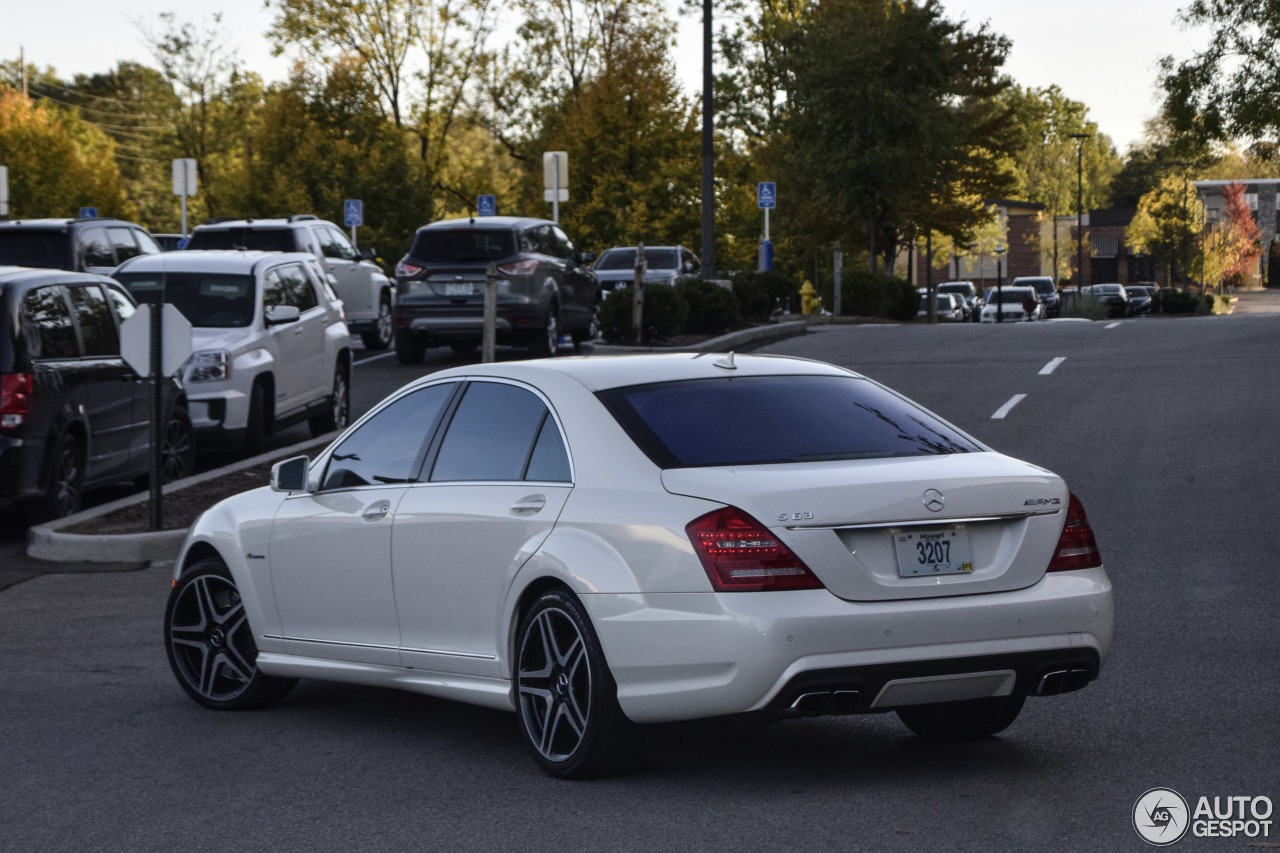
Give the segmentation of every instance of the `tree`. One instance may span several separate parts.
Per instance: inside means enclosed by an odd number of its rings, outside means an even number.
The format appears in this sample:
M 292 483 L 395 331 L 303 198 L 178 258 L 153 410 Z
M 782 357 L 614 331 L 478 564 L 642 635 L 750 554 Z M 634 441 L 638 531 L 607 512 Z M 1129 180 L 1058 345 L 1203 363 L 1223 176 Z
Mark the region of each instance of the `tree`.
M 1212 244 L 1218 255 L 1217 259 L 1220 269 L 1211 277 L 1206 270 L 1205 283 L 1224 282 L 1236 287 L 1244 284 L 1246 277 L 1251 275 L 1261 254 L 1260 240 L 1262 233 L 1256 222 L 1245 196 L 1245 185 L 1235 181 L 1224 188 L 1223 221 L 1214 228 Z
M 1141 198 L 1135 215 L 1126 231 L 1126 240 L 1134 251 L 1148 253 L 1157 265 L 1165 267 L 1165 281 L 1172 282 L 1176 271 L 1189 274 L 1196 256 L 1197 241 L 1205 221 L 1204 209 L 1193 186 L 1185 178 L 1171 175 L 1163 179 L 1157 187 Z
M 33 102 L 16 90 L 0 84 L 0 164 L 7 165 L 9 174 L 11 215 L 20 218 L 75 216 L 81 206 L 97 206 L 101 215 L 134 218 L 136 211 L 124 192 L 114 158 L 113 143 L 99 130 L 79 120 L 73 111 L 56 107 L 47 101 Z

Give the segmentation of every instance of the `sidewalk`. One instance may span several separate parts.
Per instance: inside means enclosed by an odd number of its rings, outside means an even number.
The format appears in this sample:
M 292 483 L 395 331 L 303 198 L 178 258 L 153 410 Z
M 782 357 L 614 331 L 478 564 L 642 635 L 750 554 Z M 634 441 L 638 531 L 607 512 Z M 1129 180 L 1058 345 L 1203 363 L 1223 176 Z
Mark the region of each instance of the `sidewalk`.
M 1247 314 L 1271 314 L 1280 313 L 1280 287 L 1262 290 L 1248 291 L 1236 291 L 1237 302 L 1232 313 L 1236 315 Z

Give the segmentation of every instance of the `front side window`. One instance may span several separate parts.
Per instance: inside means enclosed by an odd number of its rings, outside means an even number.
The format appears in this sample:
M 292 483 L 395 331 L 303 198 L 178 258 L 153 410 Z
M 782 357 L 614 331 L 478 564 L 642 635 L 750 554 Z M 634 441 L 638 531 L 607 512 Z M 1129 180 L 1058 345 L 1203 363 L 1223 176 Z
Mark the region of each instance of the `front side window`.
M 114 318 L 109 305 L 100 287 L 93 285 L 73 286 L 68 289 L 79 326 L 83 343 L 83 353 L 87 356 L 107 356 L 119 354 L 119 340 Z
M 55 285 L 33 289 L 25 295 L 23 304 L 25 316 L 33 329 L 31 355 L 33 359 L 77 358 L 80 353 L 73 319 L 64 297 L 62 288 Z
M 487 382 L 476 382 L 469 385 L 449 425 L 430 475 L 430 481 L 517 481 L 525 479 L 536 440 L 547 418 L 548 410 L 541 400 L 531 392 L 513 385 Z M 540 461 L 539 466 L 551 469 L 555 463 Z M 559 441 L 558 429 L 554 438 Z
M 415 475 L 425 445 L 456 386 L 452 382 L 428 387 L 410 393 L 394 401 L 368 419 L 333 450 L 321 487 L 326 490 L 409 482 Z
M 317 230 L 322 252 L 327 257 L 345 260 L 357 260 L 358 252 L 343 233 L 334 227 L 330 226 Z
M 982 449 L 960 433 L 922 409 L 870 381 L 854 377 L 814 376 L 764 376 L 661 383 L 612 389 L 597 395 L 635 442 L 658 467 L 669 468 L 811 462 L 975 452 Z

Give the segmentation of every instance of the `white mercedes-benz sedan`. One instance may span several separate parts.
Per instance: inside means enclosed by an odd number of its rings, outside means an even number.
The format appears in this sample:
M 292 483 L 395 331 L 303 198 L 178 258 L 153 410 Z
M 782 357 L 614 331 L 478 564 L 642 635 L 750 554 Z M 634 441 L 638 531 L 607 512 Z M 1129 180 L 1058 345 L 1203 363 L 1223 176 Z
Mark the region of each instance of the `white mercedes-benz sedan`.
M 1016 719 L 1028 697 L 1075 691 L 1096 678 L 1112 643 L 1112 589 L 1084 509 L 1059 476 L 1002 455 L 882 385 L 844 369 L 809 360 L 729 354 L 591 357 L 474 365 L 433 373 L 400 389 L 356 422 L 313 461 L 300 457 L 276 464 L 270 485 L 217 503 L 192 528 L 180 553 L 165 614 L 165 645 L 178 682 L 195 701 L 214 709 L 256 708 L 283 697 L 300 677 L 396 687 L 512 711 L 536 761 L 552 775 L 575 779 L 617 772 L 635 755 L 637 725 L 734 714 L 770 718 L 894 711 L 914 733 L 932 737 L 984 737 L 1002 731 Z

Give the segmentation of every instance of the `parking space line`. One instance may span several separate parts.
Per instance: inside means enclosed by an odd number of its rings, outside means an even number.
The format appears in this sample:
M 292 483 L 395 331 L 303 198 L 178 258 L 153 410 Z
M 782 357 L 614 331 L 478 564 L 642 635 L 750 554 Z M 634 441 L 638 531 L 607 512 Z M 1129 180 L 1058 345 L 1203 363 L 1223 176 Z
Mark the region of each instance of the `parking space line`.
M 1039 371 L 1039 375 L 1049 375 L 1053 373 L 1055 369 L 1065 361 L 1067 357 L 1056 357 L 1049 362 Z
M 353 361 L 353 366 L 358 366 L 367 363 L 391 357 L 395 355 L 394 351 L 392 351 Z
M 1110 329 L 1118 327 L 1123 323 L 1119 321 L 1108 324 L 1103 329 Z
M 1013 408 L 1024 399 L 1026 398 L 1027 394 L 1015 394 L 1012 398 L 999 408 L 991 417 L 991 419 L 1004 419 Z

